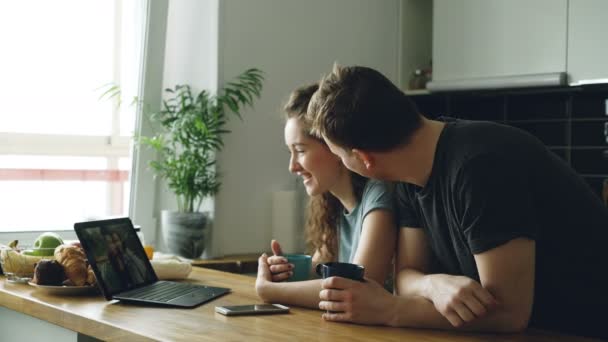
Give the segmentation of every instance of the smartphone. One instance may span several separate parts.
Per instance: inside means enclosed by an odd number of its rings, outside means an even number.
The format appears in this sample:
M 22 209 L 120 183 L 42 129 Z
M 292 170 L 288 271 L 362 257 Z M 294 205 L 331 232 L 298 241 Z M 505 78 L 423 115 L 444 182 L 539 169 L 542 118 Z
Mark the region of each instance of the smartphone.
M 240 315 L 250 315 L 265 314 L 288 313 L 290 308 L 279 304 L 255 304 L 253 305 L 248 305 L 226 306 L 216 306 L 215 311 L 222 314 L 227 316 Z

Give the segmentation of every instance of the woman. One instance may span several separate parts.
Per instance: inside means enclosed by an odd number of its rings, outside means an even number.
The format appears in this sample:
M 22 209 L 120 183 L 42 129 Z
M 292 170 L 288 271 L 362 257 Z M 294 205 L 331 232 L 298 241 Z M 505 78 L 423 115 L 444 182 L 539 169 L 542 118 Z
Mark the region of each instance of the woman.
M 306 112 L 310 99 L 318 88 L 317 83 L 294 91 L 284 109 L 286 113 L 285 141 L 291 153 L 289 170 L 302 178 L 306 191 L 310 198 L 306 230 L 307 242 L 313 255 L 313 270 L 318 263 L 333 261 L 349 262 L 365 266 L 365 277 L 382 284 L 392 270 L 391 262 L 395 248 L 397 230 L 394 216 L 392 194 L 387 184 L 362 177 L 346 169 L 339 157 L 331 153 L 323 140 L 310 134 L 310 124 L 306 117 Z M 315 308 L 318 308 L 321 279 L 284 283 L 292 274 L 293 265 L 288 263 L 286 258 L 282 257 L 279 244 L 273 240 L 271 244 L 274 255 L 269 257 L 264 254 L 260 257 L 256 287 L 257 294 L 265 301 Z

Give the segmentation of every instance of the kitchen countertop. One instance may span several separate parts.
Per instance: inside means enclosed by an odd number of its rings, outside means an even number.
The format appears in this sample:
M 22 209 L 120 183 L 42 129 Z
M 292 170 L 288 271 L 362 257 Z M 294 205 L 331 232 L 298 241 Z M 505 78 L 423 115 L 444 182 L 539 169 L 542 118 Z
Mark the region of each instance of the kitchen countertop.
M 345 340 L 428 341 L 432 342 L 447 341 L 544 341 L 548 342 L 592 340 L 531 330 L 524 334 L 480 334 L 371 326 L 327 322 L 322 319 L 320 311 L 292 307 L 290 314 L 282 315 L 227 317 L 214 312 L 215 306 L 261 303 L 254 290 L 255 278 L 242 275 L 195 267 L 187 281 L 231 288 L 231 293 L 193 309 L 150 307 L 122 304 L 116 301 L 106 301 L 99 295 L 71 296 L 59 296 L 49 294 L 26 284 L 15 284 L 7 282 L 4 276 L 0 276 L 0 305 L 11 310 L 38 318 L 69 330 L 107 341 L 161 340 L 165 341 L 244 340 Z

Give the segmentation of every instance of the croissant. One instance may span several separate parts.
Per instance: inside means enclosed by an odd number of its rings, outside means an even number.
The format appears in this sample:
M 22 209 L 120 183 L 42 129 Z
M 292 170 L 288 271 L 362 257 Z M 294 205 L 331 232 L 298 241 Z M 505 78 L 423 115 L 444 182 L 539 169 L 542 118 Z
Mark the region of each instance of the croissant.
M 87 269 L 87 276 L 86 283 L 93 286 L 96 285 L 96 278 L 94 272 L 91 267 L 90 264 Z
M 72 245 L 60 245 L 55 249 L 54 254 L 55 258 L 64 268 L 68 283 L 75 286 L 84 286 L 87 282 L 89 275 L 87 267 L 86 256 L 80 247 Z

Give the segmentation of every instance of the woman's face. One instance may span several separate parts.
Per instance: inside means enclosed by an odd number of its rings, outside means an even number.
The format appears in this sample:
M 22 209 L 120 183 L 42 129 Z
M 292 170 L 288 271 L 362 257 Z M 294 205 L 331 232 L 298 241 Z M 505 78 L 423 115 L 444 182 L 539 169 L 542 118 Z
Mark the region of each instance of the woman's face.
M 302 177 L 305 188 L 309 196 L 318 195 L 330 190 L 337 182 L 340 176 L 344 175 L 346 170 L 337 156 L 332 153 L 322 141 L 314 138 L 305 133 L 304 126 L 298 118 L 292 118 L 287 120 L 284 133 L 285 137 L 285 142 L 290 152 L 289 171 Z

